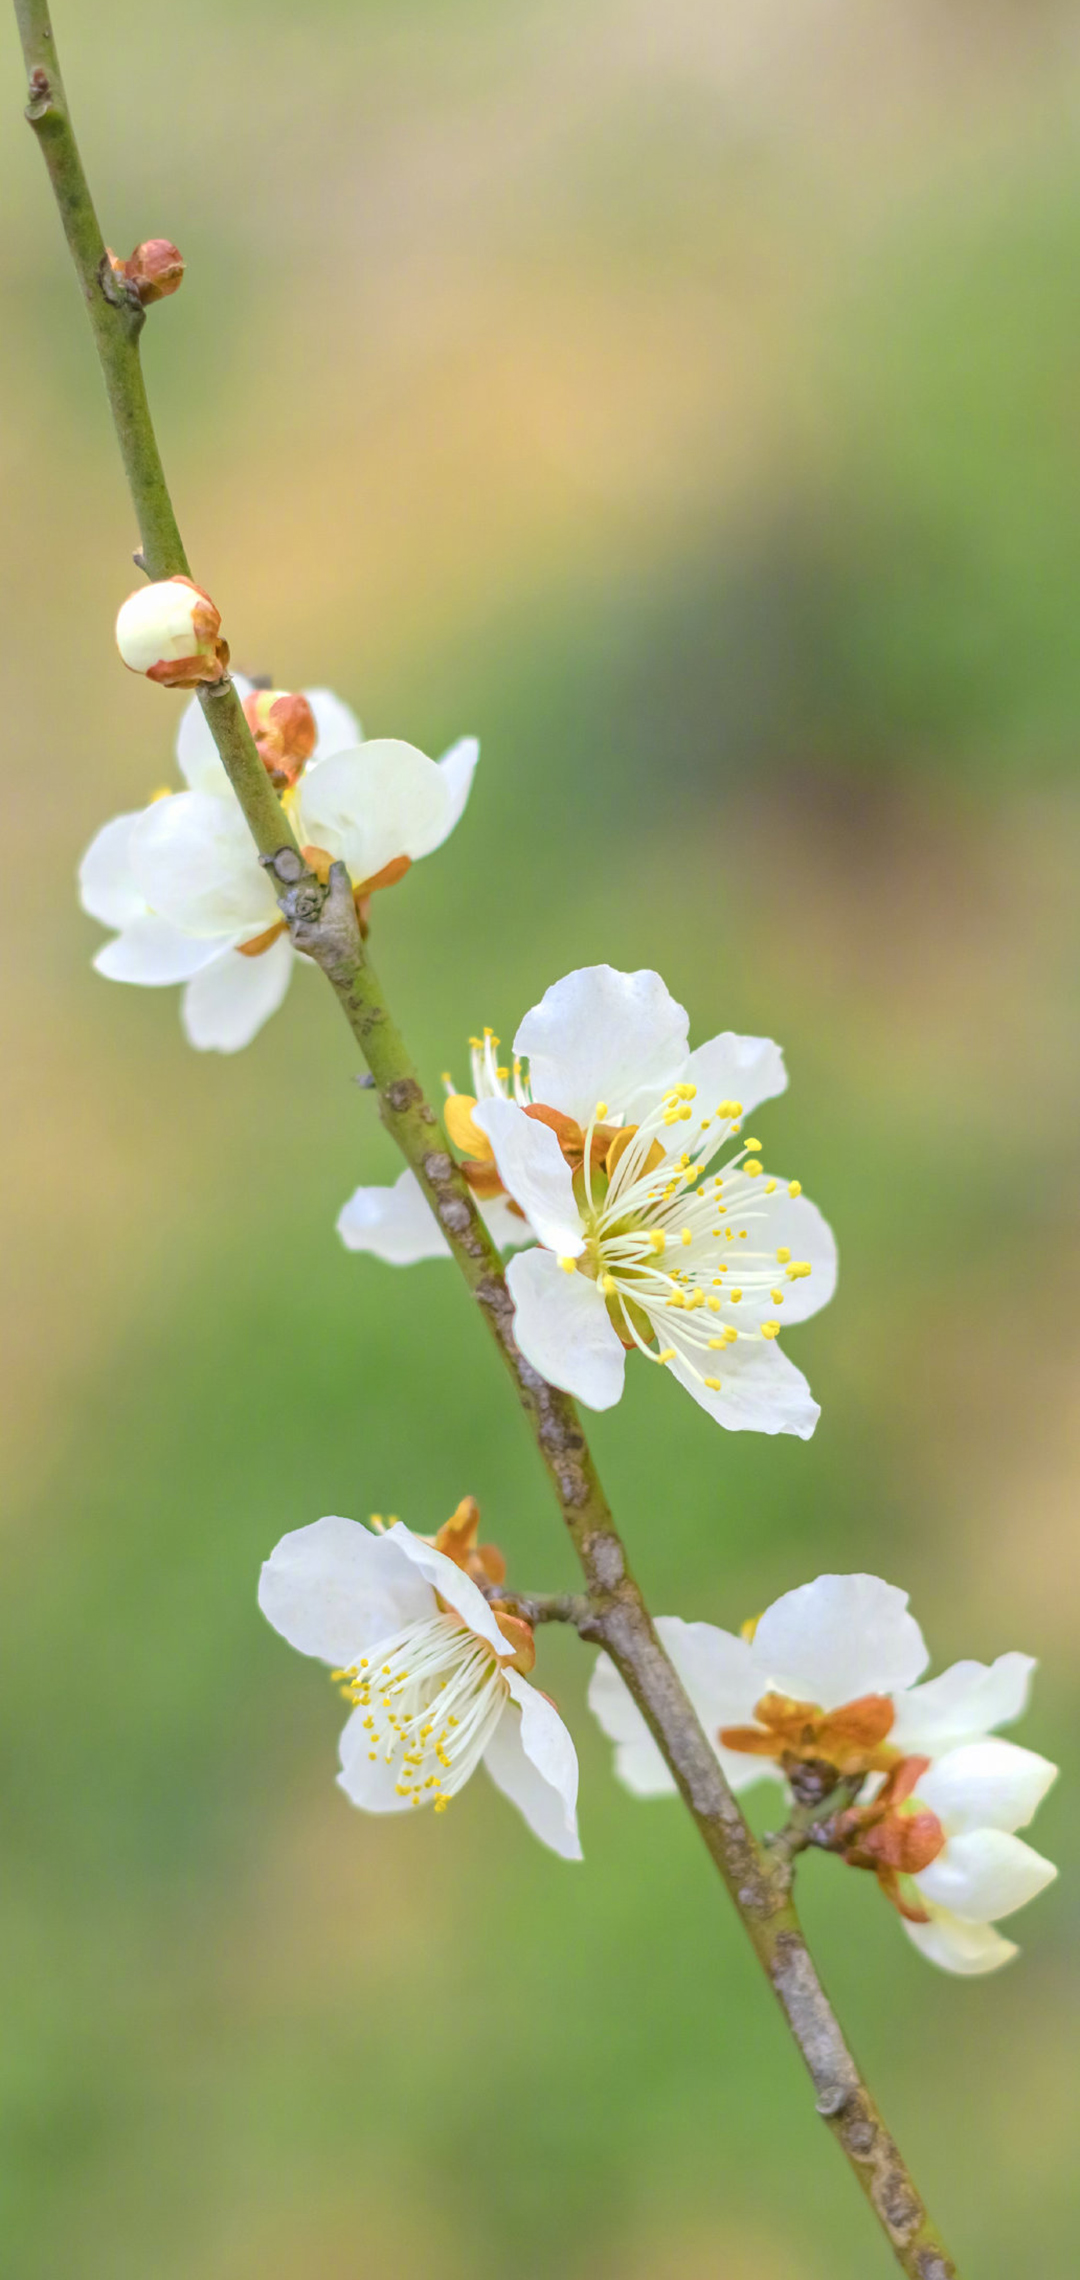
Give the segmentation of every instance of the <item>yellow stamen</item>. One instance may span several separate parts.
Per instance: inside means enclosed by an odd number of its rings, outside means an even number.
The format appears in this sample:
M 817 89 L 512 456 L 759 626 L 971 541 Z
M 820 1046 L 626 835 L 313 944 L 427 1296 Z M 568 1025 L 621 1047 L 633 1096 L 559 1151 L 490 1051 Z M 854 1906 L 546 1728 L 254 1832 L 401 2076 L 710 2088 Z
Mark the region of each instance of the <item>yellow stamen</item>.
M 771 1321 L 762 1324 L 761 1327 L 762 1336 L 768 1339 L 773 1339 L 778 1335 L 780 1327 L 779 1323 Z
M 789 1197 L 794 1198 L 801 1194 L 802 1190 L 800 1181 L 789 1181 L 788 1188 Z

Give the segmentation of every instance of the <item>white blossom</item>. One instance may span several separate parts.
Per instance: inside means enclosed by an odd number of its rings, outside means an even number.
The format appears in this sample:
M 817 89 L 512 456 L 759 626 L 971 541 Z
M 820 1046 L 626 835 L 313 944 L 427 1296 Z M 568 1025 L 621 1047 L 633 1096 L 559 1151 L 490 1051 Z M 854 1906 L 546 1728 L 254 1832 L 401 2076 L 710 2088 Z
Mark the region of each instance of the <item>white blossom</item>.
M 260 1573 L 259 1604 L 271 1623 L 297 1649 L 336 1667 L 333 1675 L 354 1707 L 340 1739 L 340 1785 L 355 1805 L 380 1814 L 430 1804 L 443 1811 L 481 1762 L 542 1842 L 569 1860 L 581 1857 L 576 1818 L 578 1767 L 572 1739 L 552 1703 L 522 1675 L 532 1656 L 530 1628 L 493 1607 L 462 1564 L 397 1521 L 379 1534 L 346 1518 L 327 1517 L 282 1538 Z
M 707 1624 L 663 1617 L 656 1625 L 732 1788 L 739 1791 L 766 1777 L 798 1792 L 805 1779 L 829 1793 L 828 1769 L 854 1786 L 853 1804 L 837 1818 L 834 1848 L 857 1865 L 874 1869 L 919 1949 L 944 1969 L 969 1974 L 993 1970 L 1017 1952 L 992 1926 L 1042 1890 L 1057 1870 L 1016 1835 L 1031 1819 L 1057 1770 L 1047 1759 L 989 1732 L 1023 1714 L 1035 1662 L 1024 1653 L 1005 1653 L 989 1666 L 965 1660 L 920 1686 L 929 1656 L 905 1593 L 872 1575 L 824 1576 L 783 1596 L 737 1637 Z M 615 1747 L 615 1773 L 639 1797 L 673 1793 L 675 1784 L 628 1691 L 608 1657 L 600 1656 L 590 1684 L 589 1705 Z
M 603 966 L 573 972 L 550 989 L 517 1030 L 513 1052 L 527 1067 L 531 1099 L 478 1099 L 473 1120 L 490 1144 L 502 1183 L 535 1232 L 539 1244 L 510 1263 L 507 1280 L 515 1303 L 515 1336 L 527 1360 L 550 1381 L 600 1410 L 621 1398 L 627 1352 L 635 1349 L 670 1372 L 724 1426 L 810 1436 L 820 1413 L 803 1376 L 775 1344 L 780 1328 L 804 1320 L 828 1301 L 836 1284 L 836 1248 L 830 1229 L 799 1186 L 763 1167 L 760 1141 L 743 1131 L 746 1115 L 786 1086 L 782 1055 L 772 1040 L 723 1033 L 691 1052 L 687 1017 L 655 972 L 622 973 Z
M 182 1018 L 189 1041 L 198 1048 L 234 1052 L 250 1041 L 284 998 L 296 959 L 268 875 L 261 866 L 197 701 L 192 702 L 180 723 L 176 755 L 187 789 L 154 798 L 146 808 L 116 817 L 99 832 L 83 858 L 78 879 L 84 909 L 117 932 L 93 959 L 97 970 L 110 978 L 150 986 L 184 983 Z M 318 730 L 314 750 L 281 796 L 300 843 L 316 856 L 345 860 L 358 896 L 390 881 L 445 841 L 464 811 L 478 754 L 475 739 L 459 741 L 437 764 L 409 745 L 392 740 L 364 741 L 354 715 L 331 691 L 305 691 Z M 252 686 L 235 677 L 243 700 L 253 700 Z

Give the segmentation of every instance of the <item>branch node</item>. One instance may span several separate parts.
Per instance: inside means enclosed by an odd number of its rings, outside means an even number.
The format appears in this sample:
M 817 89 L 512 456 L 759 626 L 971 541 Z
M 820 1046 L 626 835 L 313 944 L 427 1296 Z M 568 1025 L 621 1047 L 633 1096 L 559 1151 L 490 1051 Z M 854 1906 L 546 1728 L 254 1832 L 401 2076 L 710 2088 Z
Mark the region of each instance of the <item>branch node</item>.
M 54 96 L 52 84 L 48 74 L 41 65 L 33 67 L 29 75 L 28 86 L 29 97 L 24 114 L 30 125 L 36 125 L 54 109 Z

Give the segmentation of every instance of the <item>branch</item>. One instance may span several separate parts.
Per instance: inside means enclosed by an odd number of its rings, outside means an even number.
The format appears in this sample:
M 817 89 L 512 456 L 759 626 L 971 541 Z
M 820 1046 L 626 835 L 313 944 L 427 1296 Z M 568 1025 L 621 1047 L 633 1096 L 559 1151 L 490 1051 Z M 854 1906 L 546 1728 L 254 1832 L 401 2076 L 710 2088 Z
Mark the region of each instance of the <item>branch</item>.
M 335 863 L 325 890 L 309 872 L 255 748 L 233 686 L 201 691 L 203 709 L 261 859 L 274 877 L 294 943 L 324 968 L 378 1090 L 382 1120 L 415 1173 L 512 1379 L 585 1576 L 589 1595 L 517 1601 L 538 1620 L 568 1620 L 606 1647 L 649 1726 L 737 1909 L 810 2072 L 820 2112 L 871 2202 L 900 2267 L 913 2280 L 956 2280 L 956 2270 L 859 2073 L 817 1977 L 790 1898 L 790 1863 L 773 1860 L 750 1832 L 673 1666 L 664 1652 L 630 1569 L 573 1403 L 539 1377 L 515 1347 L 512 1305 L 499 1258 L 412 1066 L 361 940 L 347 871 Z M 71 127 L 46 0 L 14 0 L 29 80 L 27 115 L 42 150 L 92 326 L 149 573 L 154 578 L 189 572 L 149 414 L 137 347 L 143 314 L 115 284 Z

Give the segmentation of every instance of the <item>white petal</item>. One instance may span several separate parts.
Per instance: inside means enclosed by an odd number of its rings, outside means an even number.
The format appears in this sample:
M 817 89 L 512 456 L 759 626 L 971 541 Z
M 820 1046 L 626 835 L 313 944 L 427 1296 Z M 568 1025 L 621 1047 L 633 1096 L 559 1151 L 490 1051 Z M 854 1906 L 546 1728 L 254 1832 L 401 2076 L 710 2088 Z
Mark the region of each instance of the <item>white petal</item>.
M 425 1259 L 449 1255 L 449 1247 L 414 1173 L 406 1168 L 392 1186 L 358 1187 L 343 1209 L 336 1223 L 339 1235 L 349 1250 L 367 1252 L 395 1266 L 409 1265 Z
M 425 1621 L 437 1612 L 433 1589 L 392 1540 L 394 1531 L 380 1537 L 349 1519 L 331 1516 L 284 1535 L 261 1570 L 258 1603 L 269 1621 L 297 1650 L 346 1667 L 365 1651 L 415 1621 Z
M 698 1085 L 697 1108 L 703 1113 L 713 1114 L 721 1099 L 738 1099 L 746 1116 L 764 1101 L 783 1093 L 789 1083 L 781 1048 L 771 1040 L 724 1032 L 695 1049 L 689 1058 L 684 1074 L 685 1081 Z
M 234 946 L 202 969 L 188 985 L 182 1003 L 183 1027 L 190 1043 L 198 1049 L 232 1053 L 245 1047 L 282 1003 L 291 978 L 294 954 L 289 938 L 283 934 L 266 951 L 249 958 Z
M 791 1199 L 782 1180 L 772 1198 L 764 1194 L 749 1207 L 764 1216 L 751 1220 L 748 1246 L 789 1249 L 793 1262 L 811 1265 L 811 1275 L 789 1280 L 781 1262 L 776 1263 L 776 1287 L 782 1291 L 782 1304 L 777 1308 L 766 1293 L 762 1301 L 763 1318 L 780 1320 L 782 1330 L 817 1313 L 834 1296 L 837 1279 L 837 1249 L 834 1234 L 816 1205 L 802 1195 Z M 764 1189 L 765 1181 L 756 1184 Z
M 946 1910 L 934 1910 L 928 1923 L 922 1924 L 904 1920 L 904 1928 L 912 1942 L 929 1961 L 954 1974 L 970 1976 L 987 1974 L 1008 1962 L 1018 1953 L 1017 1946 L 996 1933 L 990 1926 L 964 1923 Z
M 752 1647 L 763 1693 L 769 1685 L 828 1710 L 871 1693 L 886 1694 L 915 1680 L 929 1659 L 921 1631 L 908 1610 L 908 1594 L 873 1575 L 825 1575 L 784 1595 L 761 1616 Z
M 101 828 L 84 853 L 77 873 L 81 906 L 92 916 L 107 926 L 122 929 L 135 920 L 146 915 L 147 905 L 131 867 L 130 844 L 132 831 L 144 811 L 138 810 L 119 815 Z
M 268 926 L 280 917 L 271 882 L 261 866 L 239 806 L 204 791 L 188 791 L 154 803 L 144 813 L 132 832 L 131 859 L 140 888 L 151 908 L 188 932 L 206 937 L 229 935 Z
M 359 722 L 349 706 L 327 688 L 310 688 L 303 691 L 315 717 L 317 736 L 315 749 L 307 765 L 309 769 L 341 752 L 353 750 L 363 743 L 363 733 Z
M 994 1827 L 969 1830 L 949 1839 L 937 1859 L 913 1879 L 918 1889 L 933 1905 L 945 1908 L 967 1922 L 986 1923 L 1005 1917 L 1029 1902 L 1057 1876 L 1057 1868 L 1018 1837 Z
M 459 1614 L 472 1632 L 492 1646 L 500 1659 L 512 1654 L 513 1649 L 501 1633 L 487 1601 L 475 1583 L 454 1561 L 398 1521 L 386 1531 L 383 1541 L 394 1546 L 413 1565 L 445 1602 Z
M 821 1413 L 804 1376 L 773 1340 L 749 1337 L 703 1359 L 699 1349 L 694 1349 L 695 1365 L 720 1378 L 720 1392 L 707 1388 L 683 1359 L 679 1329 L 673 1326 L 674 1318 L 667 1310 L 653 1318 L 662 1341 L 676 1348 L 676 1359 L 668 1366 L 670 1373 L 716 1421 L 730 1430 L 753 1430 L 772 1435 L 786 1431 L 807 1440 L 812 1434 Z
M 602 1653 L 596 1661 L 587 1692 L 588 1706 L 603 1731 L 615 1746 L 615 1775 L 631 1793 L 642 1797 L 674 1794 L 677 1786 L 638 1708 L 610 1658 Z M 658 1620 L 657 1629 L 662 1633 L 664 1619 Z
M 401 1764 L 396 1752 L 392 1764 L 387 1765 L 385 1751 L 379 1750 L 372 1760 L 372 1741 L 370 1729 L 365 1725 L 366 1713 L 359 1707 L 348 1720 L 340 1738 L 339 1755 L 342 1769 L 337 1777 L 338 1783 L 353 1804 L 365 1811 L 376 1813 L 394 1813 L 411 1809 L 412 1793 L 400 1794 Z
M 370 740 L 355 750 L 337 754 L 300 778 L 299 811 L 302 843 L 317 845 L 345 863 L 354 882 L 359 885 L 397 858 L 421 852 L 441 829 L 449 808 L 450 790 L 437 765 L 409 744 L 395 740 Z
M 489 1198 L 476 1197 L 479 1213 L 499 1250 L 522 1247 L 535 1241 L 535 1234 L 529 1222 L 513 1206 L 509 1197 L 499 1194 Z
M 972 1659 L 959 1662 L 912 1692 L 898 1695 L 892 1741 L 910 1753 L 935 1755 L 1020 1717 L 1026 1707 L 1036 1658 L 1014 1651 L 1001 1655 L 990 1667 Z
M 210 730 L 197 697 L 192 697 L 180 719 L 176 744 L 176 757 L 181 772 L 190 788 L 209 791 L 218 796 L 231 795 L 231 788 Z M 240 674 L 232 674 L 232 680 L 241 703 L 251 691 L 253 684 Z
M 516 1054 L 529 1056 L 532 1097 L 587 1124 L 601 1098 L 611 1113 L 634 1121 L 665 1087 L 681 1078 L 688 1054 L 688 1015 L 671 997 L 659 975 L 647 969 L 628 974 L 602 965 L 574 971 L 550 987 L 539 1004 L 526 1015 L 513 1042 Z
M 1058 1768 L 1039 1754 L 1007 1741 L 993 1738 L 970 1743 L 948 1751 L 919 1779 L 918 1799 L 935 1813 L 950 1837 L 972 1829 L 989 1828 L 1013 1832 L 1029 1823 L 1057 1776 Z
M 683 1683 L 730 1785 L 739 1790 L 760 1779 L 780 1779 L 776 1768 L 769 1761 L 726 1750 L 717 1741 L 719 1727 L 748 1721 L 762 1690 L 754 1672 L 749 1643 L 706 1623 L 686 1623 L 676 1617 L 657 1618 L 656 1630 Z M 588 1705 L 615 1746 L 616 1777 L 634 1794 L 646 1796 L 674 1793 L 675 1784 L 642 1716 L 610 1659 L 602 1654 L 594 1669 L 588 1690 Z
M 539 1241 L 561 1256 L 577 1257 L 585 1249 L 580 1214 L 574 1195 L 572 1175 L 553 1131 L 512 1102 L 497 1097 L 477 1102 L 472 1118 L 490 1140 L 503 1185 L 524 1212 Z
M 109 978 L 145 986 L 165 986 L 188 980 L 221 953 L 221 940 L 193 936 L 152 913 L 133 921 L 96 953 L 93 962 L 95 970 Z
M 515 1305 L 514 1336 L 524 1357 L 548 1382 L 581 1399 L 588 1406 L 599 1411 L 613 1406 L 622 1396 L 626 1353 L 610 1322 L 598 1285 L 578 1272 L 565 1273 L 549 1250 L 534 1249 L 518 1254 L 507 1266 L 507 1283 Z
M 485 1767 L 498 1788 L 517 1806 L 537 1838 L 563 1857 L 575 1860 L 582 1858 L 576 1815 L 578 1764 L 573 1741 L 561 1717 L 548 1699 L 516 1672 L 507 1673 L 511 1699 L 484 1754 Z
M 469 737 L 458 741 L 436 763 L 443 777 L 447 794 L 447 804 L 442 824 L 421 843 L 414 844 L 411 850 L 414 859 L 428 854 L 443 844 L 460 820 L 469 797 L 473 777 L 479 756 L 479 744 L 477 738 Z

